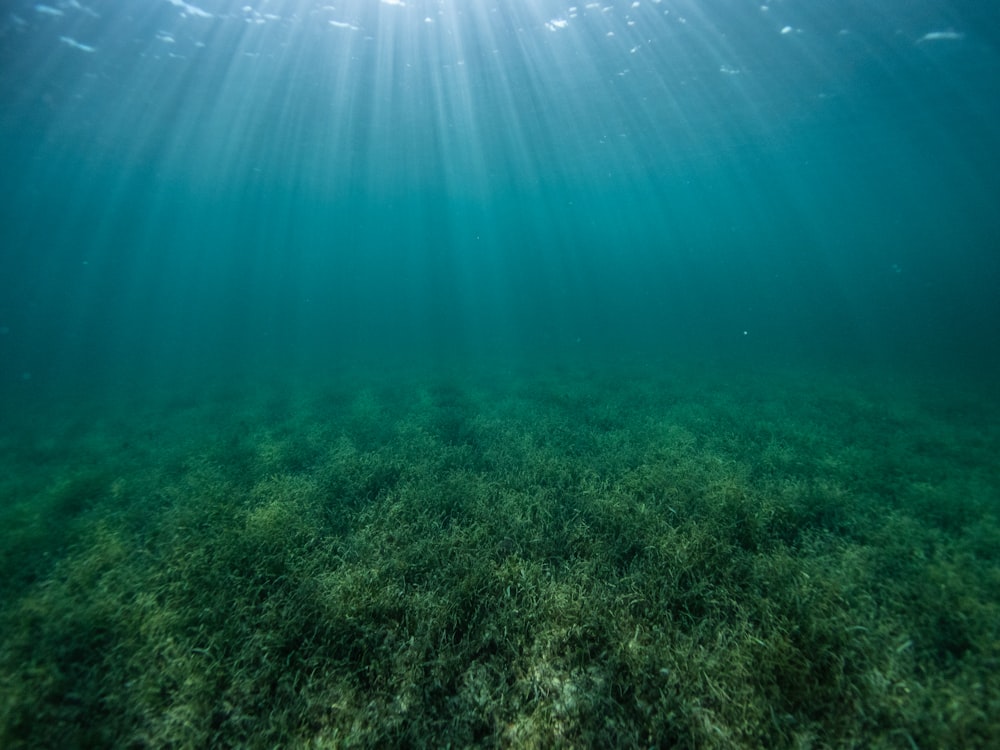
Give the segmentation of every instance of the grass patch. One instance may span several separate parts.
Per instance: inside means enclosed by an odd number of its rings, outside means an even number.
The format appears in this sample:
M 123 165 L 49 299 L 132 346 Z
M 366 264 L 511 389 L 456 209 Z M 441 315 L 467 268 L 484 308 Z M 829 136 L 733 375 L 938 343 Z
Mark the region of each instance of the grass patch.
M 423 377 L 398 375 L 172 399 L 172 407 L 96 404 L 4 434 L 0 623 L 0 744 L 4 747 L 372 747 L 377 746 L 990 747 L 1000 735 L 1000 549 L 997 405 L 918 386 L 880 394 L 875 386 L 818 380 L 814 372 L 722 378 L 709 372 L 629 370 Z

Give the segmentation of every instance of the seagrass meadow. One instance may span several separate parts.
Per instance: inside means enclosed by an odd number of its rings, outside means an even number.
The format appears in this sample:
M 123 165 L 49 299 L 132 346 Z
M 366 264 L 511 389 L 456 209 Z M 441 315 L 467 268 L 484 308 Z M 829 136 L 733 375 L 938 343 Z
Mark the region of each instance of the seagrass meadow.
M 1000 432 L 997 404 L 968 383 L 800 368 L 731 369 L 657 361 L 594 368 L 572 365 L 516 369 L 345 370 L 322 378 L 203 382 L 134 398 L 122 393 L 76 405 L 41 403 L 10 412 L 0 438 L 0 583 L 0 745 L 6 748 L 370 747 L 987 748 L 1000 736 Z

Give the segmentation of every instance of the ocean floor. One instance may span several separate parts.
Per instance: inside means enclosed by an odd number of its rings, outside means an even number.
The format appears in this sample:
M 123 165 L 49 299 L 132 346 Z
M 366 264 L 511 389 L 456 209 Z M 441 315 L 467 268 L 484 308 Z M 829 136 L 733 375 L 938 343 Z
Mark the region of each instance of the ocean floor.
M 1000 741 L 1000 413 L 994 394 L 930 381 L 791 369 L 741 372 L 662 364 L 611 368 L 361 373 L 201 385 L 82 401 L 57 400 L 26 407 L 0 429 L 0 746 L 7 748 L 381 747 L 987 748 Z

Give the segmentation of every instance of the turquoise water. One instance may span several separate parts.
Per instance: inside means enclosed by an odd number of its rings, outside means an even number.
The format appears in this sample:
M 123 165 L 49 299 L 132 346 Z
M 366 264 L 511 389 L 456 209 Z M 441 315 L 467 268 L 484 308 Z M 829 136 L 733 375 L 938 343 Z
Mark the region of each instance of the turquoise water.
M 997 380 L 1000 368 L 1000 11 L 975 0 L 646 0 L 572 4 L 547 0 L 46 0 L 9 0 L 0 12 L 0 632 L 0 745 L 7 747 L 995 747 L 1000 686 L 1000 485 Z
M 996 21 L 972 3 L 809 3 L 650 2 L 570 6 L 564 3 L 172 3 L 13 3 L 0 21 L 2 275 L 0 279 L 0 388 L 7 394 L 127 377 L 139 382 L 163 373 L 326 366 L 360 357 L 573 357 L 597 361 L 621 355 L 802 360 L 952 364 L 993 375 L 997 357 L 998 176 Z

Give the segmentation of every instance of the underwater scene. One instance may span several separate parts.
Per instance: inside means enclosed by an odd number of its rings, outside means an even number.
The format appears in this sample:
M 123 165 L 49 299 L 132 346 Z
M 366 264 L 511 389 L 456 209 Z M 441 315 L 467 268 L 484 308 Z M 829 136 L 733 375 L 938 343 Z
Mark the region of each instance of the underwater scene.
M 972 0 L 348 0 L 8 0 L 0 23 L 0 748 L 996 748 L 1000 743 L 1000 8 Z

